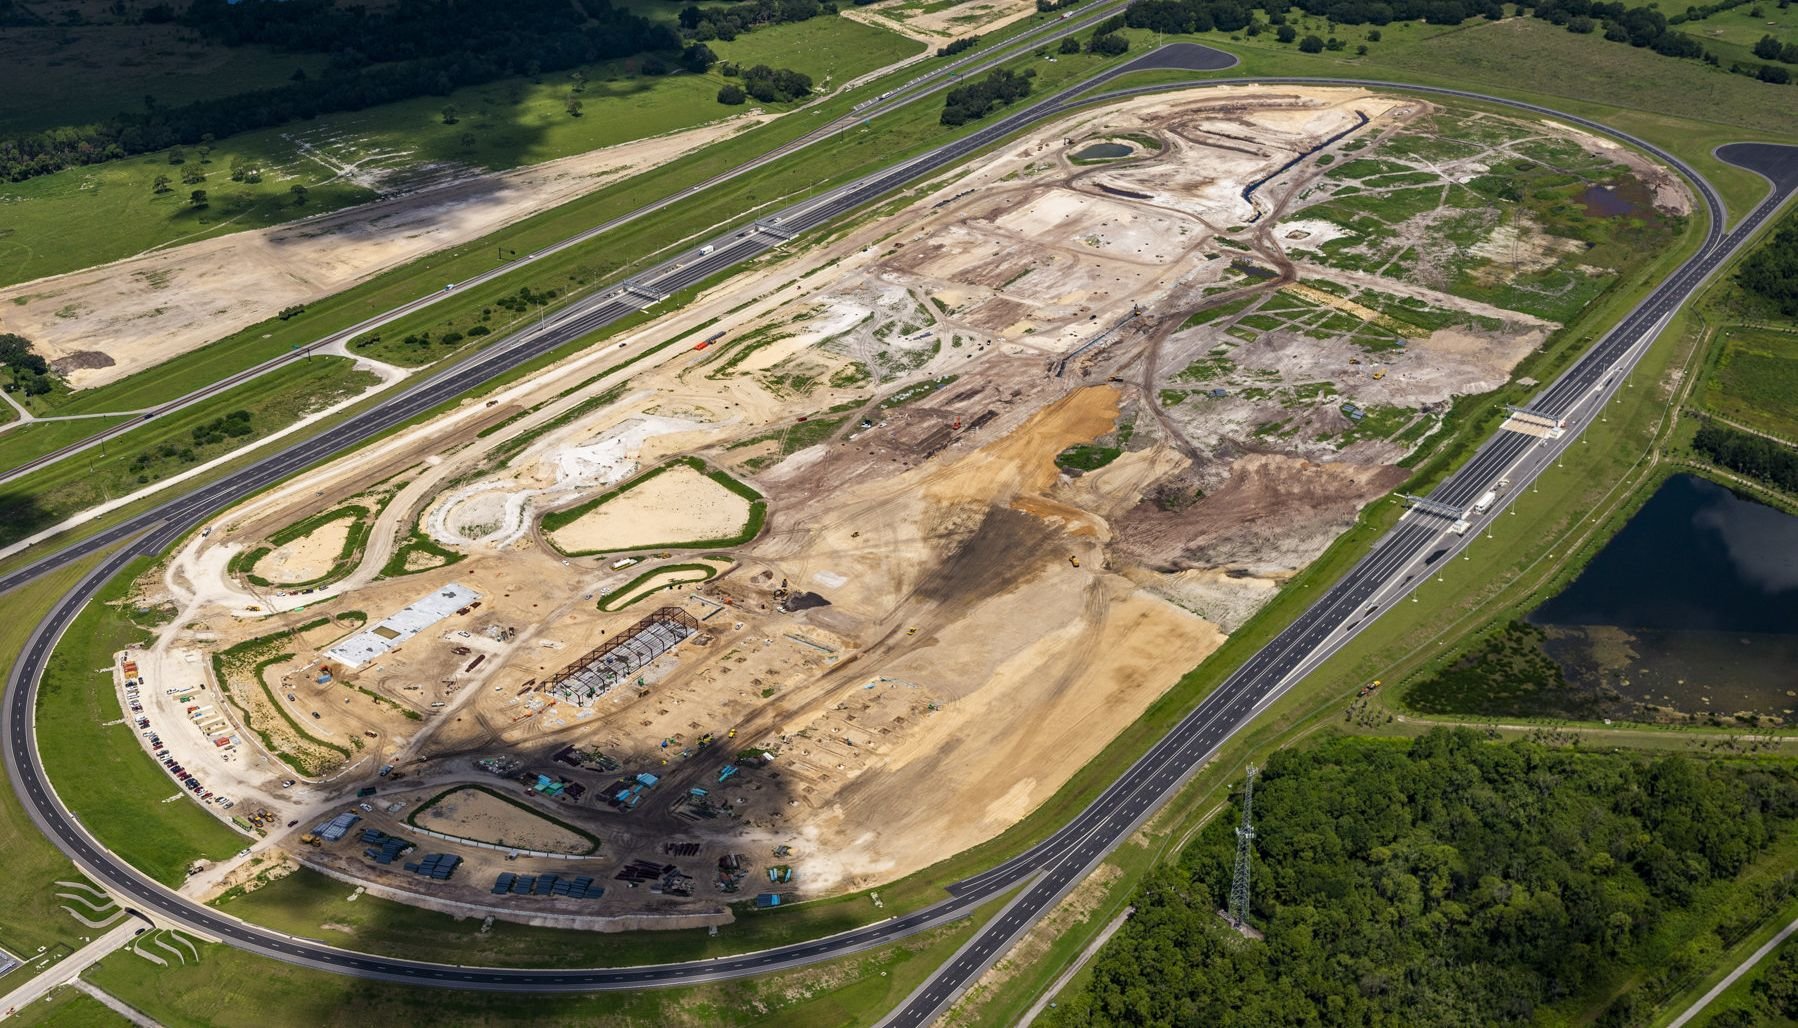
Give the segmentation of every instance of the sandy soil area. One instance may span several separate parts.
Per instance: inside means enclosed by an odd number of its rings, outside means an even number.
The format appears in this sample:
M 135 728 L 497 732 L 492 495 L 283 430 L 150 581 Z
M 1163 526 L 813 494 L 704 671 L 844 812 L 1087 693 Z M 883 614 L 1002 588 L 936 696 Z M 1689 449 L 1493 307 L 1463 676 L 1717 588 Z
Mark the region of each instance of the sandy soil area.
M 420 722 L 338 701 L 319 709 L 336 738 L 383 732 L 370 751 L 426 776 L 470 776 L 476 756 L 515 757 L 506 779 L 547 772 L 588 790 L 556 813 L 603 839 L 593 874 L 656 855 L 701 880 L 692 899 L 617 888 L 602 910 L 713 909 L 730 898 L 710 881 L 720 855 L 745 854 L 754 892 L 768 864 L 789 863 L 799 876 L 781 889 L 812 896 L 891 880 L 993 836 L 1035 808 L 1407 474 L 1397 462 L 1455 395 L 1490 387 L 1555 326 L 1400 279 L 1303 268 L 1284 251 L 1325 234 L 1318 217 L 1283 219 L 1316 168 L 1303 160 L 1243 201 L 1243 189 L 1368 113 L 1367 133 L 1402 132 L 1418 104 L 1356 91 L 1229 88 L 1084 112 L 1018 141 L 917 198 L 911 209 L 759 267 L 618 341 L 627 353 L 701 327 L 724 335 L 704 353 L 675 346 L 625 372 L 593 378 L 622 351 L 591 352 L 251 502 L 189 560 L 222 645 L 268 629 L 261 603 L 386 614 L 451 579 L 480 591 L 482 600 L 354 675 L 354 684 L 421 714 Z M 613 614 L 595 602 L 644 572 L 606 557 L 566 558 L 543 543 L 535 510 L 569 503 L 686 453 L 750 482 L 768 498 L 768 525 L 714 580 L 682 584 Z M 260 601 L 226 581 L 220 550 L 243 546 L 389 478 L 402 485 L 372 533 L 362 569 L 321 594 Z M 736 528 L 743 502 L 686 468 L 661 475 L 557 533 L 563 546 L 629 550 Z M 700 629 L 581 705 L 547 689 L 555 674 L 665 605 L 688 613 Z M 1351 337 L 1386 327 L 1374 293 L 1470 315 L 1469 323 L 1369 349 Z M 384 580 L 373 573 L 416 524 L 466 557 L 450 569 Z M 1154 136 L 1163 146 L 1114 165 L 1073 165 L 1069 153 L 1120 131 Z M 1258 329 L 1228 317 L 1192 325 L 1197 305 L 1236 295 L 1282 302 Z M 1350 400 L 1413 432 L 1357 436 Z M 1082 444 L 1118 454 L 1095 470 L 1062 469 L 1057 456 Z M 628 377 L 617 401 L 561 426 L 558 416 Z M 658 779 L 634 807 L 606 802 L 645 772 Z M 711 499 L 735 501 L 728 523 L 704 522 Z M 738 757 L 748 747 L 774 754 L 767 764 Z
M 479 789 L 468 788 L 454 791 L 419 813 L 415 819 L 422 827 L 468 839 L 548 852 L 587 853 L 593 848 L 589 841 L 553 823 Z
M 357 519 L 346 516 L 330 521 L 302 537 L 275 549 L 258 561 L 253 569 L 257 575 L 275 583 L 289 583 L 309 581 L 324 575 L 333 568 Z
M 677 133 L 607 148 L 502 173 L 465 179 L 286 225 L 237 233 L 146 254 L 94 268 L 0 289 L 0 330 L 25 335 L 52 362 L 80 353 L 88 356 L 67 377 L 76 388 L 90 388 L 112 382 L 271 317 L 287 307 L 316 301 L 429 253 L 466 242 L 755 125 L 761 118 L 744 116 Z
M 951 39 L 991 32 L 1037 12 L 1034 0 L 968 0 L 931 11 L 917 0 L 888 0 L 888 2 L 846 8 L 842 13 L 845 17 L 898 32 L 911 38 L 939 45 Z
M 555 545 L 567 552 L 605 552 L 678 543 L 726 538 L 742 530 L 749 516 L 750 502 L 687 465 L 669 468 L 590 511 L 550 535 Z

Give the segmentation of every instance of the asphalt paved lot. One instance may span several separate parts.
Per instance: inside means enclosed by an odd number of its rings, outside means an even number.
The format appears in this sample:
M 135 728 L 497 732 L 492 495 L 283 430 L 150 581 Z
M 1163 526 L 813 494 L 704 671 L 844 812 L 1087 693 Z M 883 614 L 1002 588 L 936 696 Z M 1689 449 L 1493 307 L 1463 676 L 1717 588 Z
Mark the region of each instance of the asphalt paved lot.
M 3 751 L 17 790 L 40 829 L 89 874 L 156 917 L 275 959 L 367 978 L 488 990 L 581 991 L 695 983 L 762 973 L 853 953 L 950 921 L 1022 882 L 1026 889 L 894 1013 L 890 1024 L 927 1024 L 1037 919 L 1168 798 L 1227 738 L 1408 589 L 1420 557 L 1439 548 L 1450 556 L 1471 539 L 1447 533 L 1453 519 L 1413 510 L 1311 608 L 1249 660 L 1067 825 L 1014 859 L 949 887 L 949 898 L 917 911 L 820 940 L 718 959 L 659 965 L 579 969 L 510 969 L 456 966 L 356 953 L 247 924 L 192 902 L 141 876 L 94 842 L 47 787 L 32 728 L 37 682 L 54 643 L 95 590 L 137 556 L 155 554 L 238 500 L 540 355 L 724 270 L 967 156 L 1021 128 L 1079 105 L 1187 86 L 1172 84 L 1112 91 L 1075 103 L 1074 98 L 1133 70 L 1226 67 L 1235 59 L 1192 44 L 1173 44 L 1019 110 L 974 134 L 715 238 L 711 254 L 697 247 L 436 375 L 312 439 L 290 446 L 218 482 L 201 487 L 0 580 L 1 592 L 120 540 L 133 539 L 61 599 L 35 632 L 9 678 Z M 1531 404 L 1532 408 L 1569 421 L 1566 437 L 1552 442 L 1501 430 L 1429 498 L 1460 509 L 1507 474 L 1514 482 L 1506 501 L 1575 437 L 1641 354 L 1659 325 L 1782 204 L 1798 181 L 1798 149 L 1757 144 L 1718 151 L 1724 159 L 1762 170 L 1778 188 L 1738 226 L 1725 232 L 1721 204 L 1711 187 L 1680 161 L 1638 140 L 1620 136 L 1688 174 L 1711 214 L 1711 231 L 1700 250 Z M 1455 95 L 1515 107 L 1608 132 L 1597 122 L 1468 92 L 1349 80 L 1289 78 L 1215 81 L 1387 86 L 1410 93 Z

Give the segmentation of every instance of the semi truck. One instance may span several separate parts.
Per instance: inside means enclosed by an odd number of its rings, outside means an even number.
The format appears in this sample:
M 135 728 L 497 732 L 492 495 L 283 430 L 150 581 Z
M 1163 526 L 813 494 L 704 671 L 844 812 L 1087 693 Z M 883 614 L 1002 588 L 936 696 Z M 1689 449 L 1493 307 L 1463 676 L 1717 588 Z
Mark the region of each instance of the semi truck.
M 1488 490 L 1477 499 L 1470 510 L 1475 514 L 1483 514 L 1490 510 L 1497 497 L 1496 491 Z

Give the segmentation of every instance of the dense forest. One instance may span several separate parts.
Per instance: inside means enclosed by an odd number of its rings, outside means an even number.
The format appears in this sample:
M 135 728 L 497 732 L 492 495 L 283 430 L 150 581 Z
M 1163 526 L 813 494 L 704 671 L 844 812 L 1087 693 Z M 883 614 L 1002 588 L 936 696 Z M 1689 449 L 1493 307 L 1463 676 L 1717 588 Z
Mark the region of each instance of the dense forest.
M 1742 263 L 1736 277 L 1738 284 L 1750 292 L 1769 301 L 1787 316 L 1798 317 L 1798 217 L 1788 217 L 1775 234 L 1754 252 Z
M 160 4 L 141 12 L 146 21 L 177 21 L 223 46 L 262 45 L 281 52 L 330 54 L 328 71 L 310 78 L 299 72 L 286 85 L 168 108 L 145 96 L 141 109 L 124 110 L 101 123 L 0 138 L 0 176 L 16 181 L 68 168 L 218 138 L 301 119 L 450 91 L 510 76 L 534 76 L 598 61 L 644 55 L 642 71 L 653 75 L 693 66 L 693 57 L 711 52 L 694 44 L 715 38 L 729 39 L 760 26 L 834 13 L 834 5 L 813 0 L 756 0 L 707 9 L 689 7 L 680 13 L 681 32 L 612 6 L 605 0 L 511 0 L 504 4 L 448 0 L 405 0 L 369 7 L 332 0 L 194 0 L 182 13 Z
M 1714 424 L 1706 424 L 1699 429 L 1694 438 L 1693 447 L 1700 454 L 1717 465 L 1787 492 L 1798 493 L 1798 451 L 1763 437 Z
M 1491 743 L 1460 729 L 1435 731 L 1410 742 L 1339 737 L 1273 755 L 1256 785 L 1252 920 L 1265 941 L 1239 938 L 1219 916 L 1231 882 L 1237 813 L 1216 816 L 1178 860 L 1151 873 L 1132 900 L 1137 911 L 1094 961 L 1090 985 L 1050 1017 L 1058 1025 L 1177 1024 L 1221 1026 L 1529 1023 L 1549 1003 L 1591 1009 L 1631 974 L 1641 978 L 1609 1006 L 1599 1024 L 1626 1024 L 1642 1014 L 1643 994 L 1660 994 L 1693 969 L 1655 933 L 1673 914 L 1701 908 L 1718 916 L 1717 933 L 1731 942 L 1750 929 L 1791 884 L 1723 893 L 1714 887 L 1737 876 L 1798 813 L 1798 778 L 1789 767 L 1547 748 L 1530 742 Z

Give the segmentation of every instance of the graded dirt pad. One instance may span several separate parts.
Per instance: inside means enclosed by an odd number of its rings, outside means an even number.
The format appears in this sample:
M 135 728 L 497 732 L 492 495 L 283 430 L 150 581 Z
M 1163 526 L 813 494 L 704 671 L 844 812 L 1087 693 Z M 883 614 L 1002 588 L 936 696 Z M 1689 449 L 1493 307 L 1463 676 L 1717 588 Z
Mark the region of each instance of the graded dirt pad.
M 750 516 L 750 502 L 692 467 L 677 464 L 606 501 L 550 535 L 556 546 L 569 553 L 604 552 L 725 538 L 741 533 Z
M 331 520 L 298 539 L 276 548 L 259 560 L 253 570 L 257 575 L 276 583 L 306 582 L 323 576 L 333 569 L 356 522 L 355 517 L 345 516 Z
M 53 363 L 76 357 L 66 378 L 79 390 L 112 382 L 276 315 L 285 308 L 317 301 L 419 257 L 481 236 L 752 126 L 759 117 L 740 117 L 666 136 L 619 145 L 511 171 L 465 179 L 287 225 L 237 233 L 149 253 L 96 268 L 20 284 L 0 291 L 0 330 L 25 335 Z M 109 359 L 103 366 L 79 356 L 90 352 Z
M 593 850 L 590 841 L 542 817 L 478 788 L 464 788 L 447 793 L 416 815 L 415 820 L 421 827 L 467 839 L 547 852 L 583 854 Z
M 414 770 L 421 799 L 471 779 L 505 790 L 542 773 L 568 786 L 555 814 L 604 840 L 587 873 L 608 875 L 633 858 L 675 865 L 698 880 L 692 898 L 617 887 L 592 909 L 608 914 L 710 909 L 761 889 L 770 863 L 795 870 L 780 890 L 810 897 L 892 880 L 994 836 L 1030 813 L 1408 473 L 1396 462 L 1435 431 L 1455 397 L 1499 382 L 1555 325 L 1381 271 L 1329 271 L 1287 255 L 1328 235 L 1322 216 L 1285 217 L 1323 168 L 1313 154 L 1243 198 L 1244 190 L 1367 114 L 1371 121 L 1335 145 L 1407 130 L 1422 105 L 1358 91 L 1240 88 L 1144 100 L 1066 118 L 921 191 L 910 209 L 765 262 L 647 326 L 508 388 L 495 401 L 519 415 L 479 437 L 480 403 L 377 444 L 368 459 L 415 471 L 374 528 L 361 569 L 321 594 L 265 599 L 224 581 L 216 547 L 243 543 L 229 526 L 203 542 L 189 572 L 220 598 L 207 606 L 224 645 L 267 628 L 264 605 L 388 613 L 453 579 L 483 598 L 349 679 L 414 711 L 417 722 L 384 708 L 369 754 Z M 767 498 L 765 528 L 707 582 L 634 581 L 648 569 L 695 560 L 654 548 L 737 531 L 748 504 L 681 464 L 557 529 L 557 544 L 609 555 L 568 558 L 548 545 L 534 512 L 596 496 L 682 456 L 745 480 Z M 351 458 L 253 502 L 243 522 L 272 525 L 357 475 Z M 373 572 L 415 527 L 465 556 L 455 567 L 382 581 Z M 1164 146 L 1100 167 L 1069 160 L 1095 137 L 1151 134 Z M 704 351 L 674 345 L 624 372 L 600 375 L 628 353 L 697 333 L 722 335 Z M 718 858 L 737 853 L 750 865 L 735 895 L 714 884 Z M 578 699 L 558 676 L 605 667 L 606 689 Z M 363 732 L 340 702 L 319 709 L 334 739 Z M 599 611 L 602 596 L 654 589 L 627 609 Z M 618 386 L 615 400 L 557 425 L 566 411 Z M 659 624 L 689 630 L 669 646 L 643 644 Z M 519 762 L 490 779 L 471 762 L 490 755 Z M 477 902 L 491 880 L 451 885 Z
M 915 0 L 888 0 L 882 3 L 847 8 L 842 12 L 844 17 L 896 31 L 906 36 L 939 45 L 949 39 L 988 33 L 1035 13 L 1037 9 L 1033 0 L 970 0 L 942 5 Z

